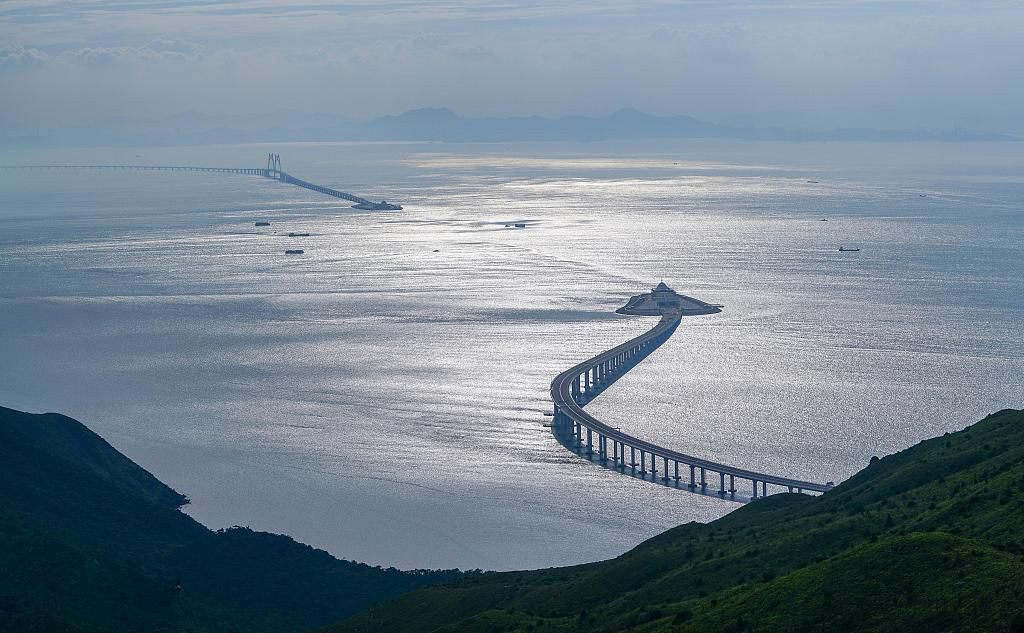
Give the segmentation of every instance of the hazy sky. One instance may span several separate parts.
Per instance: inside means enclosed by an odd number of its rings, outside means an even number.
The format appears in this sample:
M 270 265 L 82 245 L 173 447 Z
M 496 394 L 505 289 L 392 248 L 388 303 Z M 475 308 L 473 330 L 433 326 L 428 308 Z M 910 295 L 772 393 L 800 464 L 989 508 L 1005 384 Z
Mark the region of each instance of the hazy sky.
M 802 112 L 808 125 L 873 125 L 881 127 L 949 127 L 960 125 L 981 129 L 1024 131 L 1024 2 L 862 1 L 648 0 L 504 0 L 497 2 L 398 0 L 333 2 L 261 0 L 7 0 L 0 3 L 0 123 L 17 126 L 72 122 L 110 116 L 162 116 L 179 111 L 262 112 L 288 107 L 366 117 L 426 106 L 447 106 L 464 115 L 603 114 L 627 106 L 661 114 L 688 114 L 723 123 L 756 116 L 762 121 L 794 119 L 771 112 Z

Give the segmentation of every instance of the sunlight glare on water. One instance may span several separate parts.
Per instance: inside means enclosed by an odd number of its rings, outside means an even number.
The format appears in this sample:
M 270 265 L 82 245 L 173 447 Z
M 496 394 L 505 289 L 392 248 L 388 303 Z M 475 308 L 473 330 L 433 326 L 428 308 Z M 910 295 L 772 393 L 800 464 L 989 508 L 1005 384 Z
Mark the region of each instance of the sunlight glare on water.
M 721 314 L 686 319 L 672 339 L 587 408 L 600 419 L 677 450 L 751 469 L 822 481 L 848 478 L 871 458 L 968 424 L 997 409 L 1023 405 L 1024 187 L 1019 156 L 1003 143 L 964 149 L 958 163 L 931 159 L 935 146 L 733 144 L 705 142 L 676 146 L 306 144 L 122 150 L 6 153 L 2 164 L 86 162 L 258 166 L 269 150 L 281 153 L 287 170 L 309 181 L 405 205 L 401 212 L 361 212 L 319 194 L 252 176 L 148 172 L 22 171 L 0 173 L 0 326 L 9 362 L 0 365 L 0 405 L 75 416 L 194 502 L 187 511 L 212 528 L 237 524 L 284 533 L 348 559 L 399 567 L 532 568 L 609 558 L 678 523 L 717 518 L 736 504 L 659 487 L 595 467 L 566 451 L 546 429 L 550 381 L 560 370 L 644 331 L 654 320 L 613 314 L 628 298 L 663 280 L 680 292 L 726 306 Z

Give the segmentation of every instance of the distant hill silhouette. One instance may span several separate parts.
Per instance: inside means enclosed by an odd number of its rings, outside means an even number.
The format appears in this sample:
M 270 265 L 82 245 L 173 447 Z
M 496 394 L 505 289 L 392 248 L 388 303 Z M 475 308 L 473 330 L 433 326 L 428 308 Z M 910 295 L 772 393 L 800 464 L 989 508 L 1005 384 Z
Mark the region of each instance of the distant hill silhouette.
M 182 113 L 160 120 L 117 118 L 77 127 L 29 130 L 0 127 L 0 146 L 70 146 L 129 145 L 152 146 L 258 142 L 362 140 L 369 141 L 513 142 L 520 141 L 572 141 L 591 142 L 615 140 L 722 138 L 742 140 L 903 142 L 924 141 L 1019 141 L 1011 135 L 977 132 L 961 129 L 935 131 L 846 128 L 812 131 L 795 128 L 734 126 L 705 122 L 689 116 L 658 116 L 627 108 L 617 111 L 606 117 L 570 116 L 551 118 L 538 116 L 520 117 L 463 117 L 446 108 L 422 108 L 365 121 L 354 120 L 340 115 L 286 110 L 265 114 L 214 116 L 198 113 Z
M 457 572 L 405 572 L 344 561 L 284 536 L 237 528 L 213 532 L 178 510 L 188 500 L 153 477 L 76 420 L 56 414 L 33 415 L 0 407 L 0 631 L 75 632 L 113 631 L 139 633 L 162 631 L 275 633 L 304 630 L 339 620 L 383 599 L 417 587 L 458 576 Z

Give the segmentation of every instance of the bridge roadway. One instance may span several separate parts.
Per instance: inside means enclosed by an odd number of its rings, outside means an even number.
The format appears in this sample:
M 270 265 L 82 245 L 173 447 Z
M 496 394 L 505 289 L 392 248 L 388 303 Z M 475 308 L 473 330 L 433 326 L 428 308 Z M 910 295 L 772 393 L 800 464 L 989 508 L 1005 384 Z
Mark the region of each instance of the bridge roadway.
M 65 164 L 31 165 L 14 165 L 0 166 L 0 169 L 10 170 L 15 169 L 67 169 L 146 170 L 181 171 L 216 173 L 229 173 L 262 176 L 356 203 L 357 208 L 375 210 L 400 210 L 402 206 L 389 204 L 385 201 L 376 203 L 362 197 L 305 181 L 294 177 L 281 169 L 280 155 L 270 154 L 266 168 L 242 168 L 160 165 L 69 165 Z
M 665 448 L 629 435 L 598 420 L 584 411 L 583 407 L 668 339 L 681 322 L 681 315 L 674 312 L 663 315 L 658 324 L 643 334 L 560 373 L 552 382 L 550 392 L 554 404 L 553 431 L 562 442 L 593 461 L 595 453 L 599 461 L 606 466 L 610 458 L 614 468 L 624 473 L 627 468 L 646 479 L 656 480 L 658 459 L 662 462 L 662 483 L 680 487 L 680 465 L 689 467 L 688 490 L 708 493 L 708 473 L 719 475 L 717 495 L 736 500 L 736 479 L 751 481 L 753 499 L 767 495 L 767 484 L 785 487 L 790 492 L 825 492 L 833 487 L 831 483 L 823 484 L 756 472 L 692 456 Z M 612 441 L 612 456 L 608 455 L 608 440 Z M 597 442 L 597 452 L 593 451 L 595 435 Z M 584 430 L 586 435 L 585 451 L 583 440 Z M 670 462 L 674 473 L 669 475 Z M 629 448 L 629 462 L 625 460 Z M 635 461 L 639 452 L 640 462 Z

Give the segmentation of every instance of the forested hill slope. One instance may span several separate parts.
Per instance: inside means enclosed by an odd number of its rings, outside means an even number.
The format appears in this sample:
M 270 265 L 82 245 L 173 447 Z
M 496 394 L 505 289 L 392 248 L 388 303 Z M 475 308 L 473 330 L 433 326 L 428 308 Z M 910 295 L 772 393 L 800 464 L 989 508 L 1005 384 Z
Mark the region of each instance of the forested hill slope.
M 187 498 L 167 487 L 77 421 L 57 414 L 32 415 L 0 407 L 0 631 L 79 632 L 275 632 L 301 631 L 333 622 L 401 592 L 459 575 L 454 572 L 400 572 L 344 561 L 283 536 L 237 528 L 214 533 L 178 510 Z
M 691 523 L 667 531 L 614 560 L 572 567 L 526 572 L 488 574 L 411 592 L 328 629 L 329 633 L 384 631 L 430 632 L 553 631 L 717 632 L 890 631 L 1024 631 L 1024 413 L 1006 409 L 962 431 L 929 440 L 872 463 L 856 475 L 820 498 L 784 493 L 758 500 L 710 524 Z

